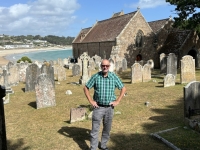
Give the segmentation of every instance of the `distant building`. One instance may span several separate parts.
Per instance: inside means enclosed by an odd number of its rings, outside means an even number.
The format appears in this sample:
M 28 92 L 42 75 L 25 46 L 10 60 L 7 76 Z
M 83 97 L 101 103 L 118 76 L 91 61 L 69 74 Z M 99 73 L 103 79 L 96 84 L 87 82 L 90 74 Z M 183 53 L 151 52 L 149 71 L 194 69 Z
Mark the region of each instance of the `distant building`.
M 102 21 L 98 21 L 91 27 L 82 29 L 76 37 L 72 43 L 73 54 L 74 58 L 78 58 L 83 52 L 87 52 L 90 57 L 94 56 L 95 54 L 100 56 L 103 58 L 116 58 L 118 57 L 127 59 L 128 65 L 129 67 L 136 61 L 142 60 L 146 61 L 150 59 L 154 60 L 155 69 L 160 67 L 159 57 L 161 53 L 169 54 L 170 53 L 174 53 L 177 55 L 178 61 L 185 55 L 192 55 L 196 62 L 197 67 L 200 67 L 200 58 L 197 57 L 200 56 L 200 41 L 198 36 L 193 31 L 183 30 L 177 30 L 172 27 L 173 21 L 171 18 L 147 22 L 141 13 L 139 9 L 137 11 L 126 14 L 122 12 L 116 13 L 110 18 Z
M 30 45 L 28 44 L 24 44 L 16 45 L 18 44 L 14 45 L 4 45 L 5 50 L 6 49 L 10 49 L 23 48 L 33 48 L 34 47 L 31 43 Z

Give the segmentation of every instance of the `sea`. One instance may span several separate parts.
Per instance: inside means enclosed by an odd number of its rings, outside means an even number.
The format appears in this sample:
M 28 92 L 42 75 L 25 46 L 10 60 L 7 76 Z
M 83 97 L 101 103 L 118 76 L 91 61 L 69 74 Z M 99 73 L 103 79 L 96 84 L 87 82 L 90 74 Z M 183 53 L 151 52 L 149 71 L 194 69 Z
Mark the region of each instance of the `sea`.
M 14 62 L 16 62 L 23 57 L 26 56 L 32 60 L 32 61 L 36 61 L 36 60 L 41 62 L 46 61 L 54 60 L 58 60 L 58 58 L 64 59 L 65 58 L 70 58 L 68 57 L 72 58 L 73 57 L 72 50 L 73 49 L 65 49 L 61 50 L 55 49 L 51 49 L 53 50 L 45 50 L 29 52 L 28 51 L 24 53 L 23 53 L 8 55 L 5 57 L 7 60 Z

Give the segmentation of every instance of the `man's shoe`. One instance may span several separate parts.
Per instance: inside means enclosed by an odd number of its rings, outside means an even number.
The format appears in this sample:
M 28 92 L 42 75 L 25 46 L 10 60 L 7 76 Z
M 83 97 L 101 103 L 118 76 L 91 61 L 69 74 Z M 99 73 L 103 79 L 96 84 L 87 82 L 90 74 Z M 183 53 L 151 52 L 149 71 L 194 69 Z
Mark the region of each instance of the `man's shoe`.
M 97 147 L 101 150 L 110 150 L 106 147 L 107 148 L 102 148 L 99 146 Z

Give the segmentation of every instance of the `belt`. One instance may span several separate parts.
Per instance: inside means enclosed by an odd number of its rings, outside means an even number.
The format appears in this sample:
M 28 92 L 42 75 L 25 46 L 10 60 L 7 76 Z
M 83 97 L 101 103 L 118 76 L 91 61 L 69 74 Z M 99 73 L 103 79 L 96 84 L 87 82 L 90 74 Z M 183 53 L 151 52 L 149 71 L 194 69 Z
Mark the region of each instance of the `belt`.
M 112 105 L 105 105 L 99 104 L 97 103 L 98 106 L 103 107 L 112 107 Z

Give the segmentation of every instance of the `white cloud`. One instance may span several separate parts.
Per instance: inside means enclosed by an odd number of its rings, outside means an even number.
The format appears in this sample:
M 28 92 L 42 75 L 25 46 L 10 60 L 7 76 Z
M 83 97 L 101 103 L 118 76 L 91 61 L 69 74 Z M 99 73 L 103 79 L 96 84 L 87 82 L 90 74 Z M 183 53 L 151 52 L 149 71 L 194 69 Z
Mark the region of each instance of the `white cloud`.
M 59 35 L 63 35 L 64 30 L 69 26 L 69 24 L 73 22 L 76 18 L 73 13 L 80 7 L 76 0 L 36 0 L 36 1 L 25 4 L 16 4 L 12 6 L 8 7 L 0 7 L 0 34 L 19 35 L 25 35 L 29 34 L 36 35 L 38 34 L 43 36 L 44 35 L 55 34 Z
M 134 3 L 130 5 L 130 7 L 135 8 L 137 8 L 138 7 L 142 9 L 147 8 L 154 8 L 162 5 L 166 5 L 168 3 L 164 0 L 139 0 L 139 2 L 138 3 Z

